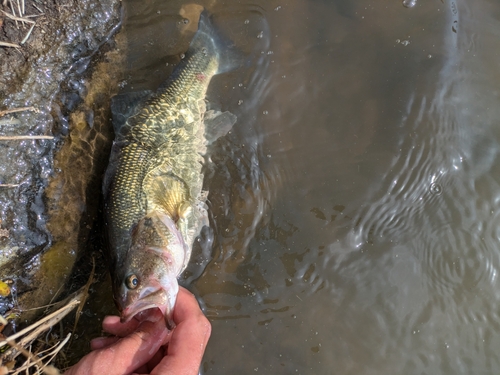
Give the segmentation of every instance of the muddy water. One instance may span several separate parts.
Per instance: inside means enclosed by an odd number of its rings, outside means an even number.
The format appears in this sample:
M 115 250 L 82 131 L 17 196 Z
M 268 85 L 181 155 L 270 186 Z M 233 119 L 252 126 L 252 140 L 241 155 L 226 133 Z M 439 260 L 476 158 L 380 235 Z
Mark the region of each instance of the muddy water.
M 202 367 L 204 374 L 490 374 L 499 372 L 500 300 L 498 273 L 500 266 L 500 171 L 499 82 L 500 6 L 495 0 L 455 1 L 283 0 L 271 1 L 206 2 L 221 32 L 247 54 L 249 63 L 239 70 L 217 77 L 209 91 L 210 102 L 239 116 L 233 132 L 215 145 L 207 172 L 212 228 L 204 230 L 183 283 L 198 296 L 214 328 Z M 128 1 L 124 30 L 128 39 L 128 73 L 122 91 L 156 88 L 169 73 L 190 41 L 179 11 L 183 1 Z

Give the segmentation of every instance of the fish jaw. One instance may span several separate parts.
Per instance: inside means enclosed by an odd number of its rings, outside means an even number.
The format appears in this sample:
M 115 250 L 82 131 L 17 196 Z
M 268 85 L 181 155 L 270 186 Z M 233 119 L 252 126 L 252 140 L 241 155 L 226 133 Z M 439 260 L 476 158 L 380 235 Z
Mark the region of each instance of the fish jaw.
M 114 277 L 114 295 L 117 306 L 121 313 L 121 319 L 124 323 L 135 317 L 140 320 L 146 313 L 140 313 L 153 308 L 160 309 L 168 323 L 172 324 L 172 315 L 179 287 L 176 279 L 182 270 L 188 248 L 174 221 L 165 214 L 154 212 L 138 222 L 131 236 L 131 245 L 122 264 L 114 269 L 118 270 Z M 133 285 L 129 282 L 134 279 Z
M 142 289 L 139 295 L 135 296 L 128 293 L 127 296 L 127 300 L 132 300 L 125 303 L 126 307 L 121 312 L 121 322 L 124 323 L 129 321 L 135 317 L 139 320 L 147 320 L 147 314 L 142 313 L 147 310 L 157 308 L 161 311 L 166 320 L 170 325 L 173 320 L 173 312 L 179 288 L 177 280 L 175 277 L 168 280 L 162 280 L 159 282 L 151 279 L 148 286 Z

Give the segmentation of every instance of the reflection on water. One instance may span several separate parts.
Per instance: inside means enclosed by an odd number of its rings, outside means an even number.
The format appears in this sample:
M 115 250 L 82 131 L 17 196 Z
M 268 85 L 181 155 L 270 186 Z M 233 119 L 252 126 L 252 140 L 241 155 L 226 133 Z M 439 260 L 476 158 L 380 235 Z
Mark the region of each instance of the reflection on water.
M 233 131 L 214 146 L 205 181 L 210 192 L 211 229 L 204 229 L 183 282 L 198 296 L 214 327 L 202 368 L 205 374 L 328 374 L 486 374 L 500 371 L 500 359 L 495 349 L 500 346 L 499 286 L 500 190 L 498 81 L 499 7 L 495 0 L 415 1 L 293 0 L 289 1 L 206 2 L 221 29 L 250 58 L 247 66 L 216 78 L 208 93 L 211 102 L 239 116 Z M 189 42 L 178 13 L 183 1 L 130 2 L 124 31 L 129 37 L 129 70 L 124 90 L 155 88 L 168 75 Z

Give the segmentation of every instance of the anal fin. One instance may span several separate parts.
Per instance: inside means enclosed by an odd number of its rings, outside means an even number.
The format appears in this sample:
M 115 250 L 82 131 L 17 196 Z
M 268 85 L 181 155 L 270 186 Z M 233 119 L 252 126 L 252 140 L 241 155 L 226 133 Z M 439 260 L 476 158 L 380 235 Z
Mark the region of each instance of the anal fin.
M 210 110 L 205 113 L 203 121 L 205 125 L 205 137 L 209 143 L 213 143 L 219 138 L 226 135 L 237 121 L 237 117 L 229 111 L 223 112 Z

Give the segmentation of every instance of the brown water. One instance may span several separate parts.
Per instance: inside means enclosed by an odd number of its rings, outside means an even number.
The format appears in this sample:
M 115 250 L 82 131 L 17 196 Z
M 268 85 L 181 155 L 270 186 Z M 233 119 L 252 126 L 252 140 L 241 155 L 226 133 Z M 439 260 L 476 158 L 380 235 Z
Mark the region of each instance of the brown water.
M 198 296 L 214 329 L 201 369 L 207 374 L 492 374 L 500 372 L 500 280 L 500 160 L 499 92 L 500 6 L 497 0 L 413 1 L 381 0 L 311 0 L 202 2 L 214 15 L 219 29 L 250 57 L 248 66 L 215 78 L 209 92 L 209 101 L 239 116 L 233 132 L 215 145 L 207 172 L 212 229 L 204 229 L 183 283 Z M 124 30 L 129 41 L 127 77 L 123 84 L 124 91 L 158 87 L 189 44 L 178 13 L 183 1 L 128 1 Z

